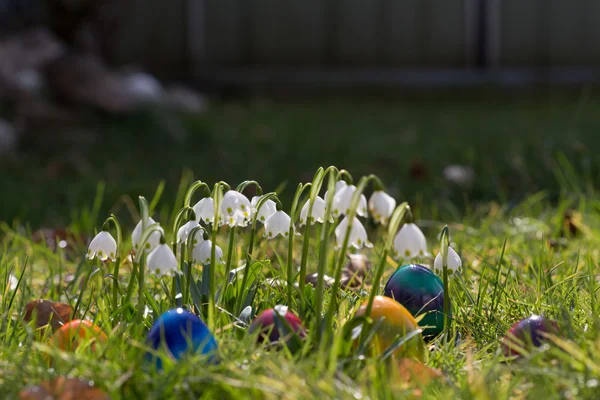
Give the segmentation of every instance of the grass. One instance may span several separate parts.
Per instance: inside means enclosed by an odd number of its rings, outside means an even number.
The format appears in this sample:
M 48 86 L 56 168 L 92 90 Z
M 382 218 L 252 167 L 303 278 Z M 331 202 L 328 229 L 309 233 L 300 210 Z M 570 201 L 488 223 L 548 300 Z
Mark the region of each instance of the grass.
M 381 177 L 396 198 L 405 199 L 427 216 L 443 211 L 458 219 L 468 204 L 483 201 L 519 202 L 528 194 L 547 189 L 556 201 L 560 191 L 597 186 L 599 165 L 595 152 L 600 143 L 598 135 L 600 99 L 590 90 L 579 93 L 556 92 L 528 94 L 493 92 L 459 97 L 436 93 L 384 99 L 367 96 L 352 100 L 327 97 L 317 101 L 255 100 L 215 103 L 206 114 L 199 116 L 175 116 L 160 110 L 141 112 L 135 116 L 109 119 L 90 114 L 84 114 L 82 125 L 73 135 L 49 130 L 39 140 L 26 140 L 15 157 L 4 157 L 0 171 L 3 197 L 0 219 L 11 224 L 16 219 L 32 226 L 66 226 L 80 219 L 82 209 L 90 207 L 98 182 L 106 183 L 100 214 L 119 210 L 114 206 L 125 196 L 135 199 L 138 194 L 150 195 L 161 180 L 166 180 L 165 201 L 174 202 L 183 170 L 190 170 L 196 178 L 211 182 L 221 180 L 236 182 L 246 179 L 257 179 L 267 191 L 276 189 L 289 202 L 296 182 L 309 180 L 318 166 L 334 165 L 351 170 L 358 176 L 373 173 Z M 473 166 L 478 178 L 468 191 L 445 183 L 441 172 L 449 163 Z M 559 154 L 563 154 L 575 171 L 558 180 L 561 167 Z
M 188 136 L 184 143 L 165 145 L 164 129 L 155 128 L 156 116 L 141 115 L 127 120 L 100 121 L 95 144 L 70 148 L 101 168 L 57 174 L 54 181 L 40 173 L 48 158 L 39 157 L 40 148 L 3 168 L 2 179 L 8 189 L 2 217 L 1 271 L 22 278 L 16 291 L 4 284 L 0 306 L 4 321 L 0 330 L 0 387 L 5 398 L 15 398 L 23 387 L 58 376 L 73 376 L 91 380 L 113 398 L 466 398 L 497 399 L 520 398 L 595 398 L 600 383 L 597 284 L 600 236 L 600 204 L 595 195 L 598 179 L 597 99 L 586 93 L 578 96 L 547 96 L 537 101 L 496 98 L 489 102 L 416 99 L 412 102 L 385 102 L 374 100 L 271 103 L 218 104 L 206 116 L 178 118 Z M 320 349 L 312 338 L 304 342 L 303 352 L 274 351 L 255 344 L 256 337 L 233 324 L 227 296 L 218 308 L 215 330 L 222 362 L 211 366 L 200 354 L 167 366 L 160 374 L 144 362 L 146 332 L 157 315 L 173 306 L 160 282 L 147 280 L 151 312 L 140 324 L 136 322 L 137 288 L 131 306 L 113 310 L 111 302 L 111 266 L 85 260 L 86 244 L 74 240 L 64 249 L 55 250 L 35 241 L 23 226 L 67 225 L 71 231 L 92 235 L 112 209 L 126 225 L 124 250 L 130 249 L 129 234 L 138 217 L 136 207 L 117 206 L 121 195 L 145 195 L 150 201 L 161 179 L 167 183 L 153 214 L 169 233 L 175 213 L 182 205 L 182 192 L 193 179 L 180 171 L 186 166 L 208 183 L 222 179 L 234 184 L 244 179 L 257 179 L 267 191 L 278 189 L 287 212 L 297 181 L 310 181 L 317 165 L 346 167 L 355 176 L 376 172 L 397 200 L 408 200 L 415 209 L 417 223 L 428 237 L 430 253 L 438 253 L 437 236 L 445 224 L 449 224 L 452 245 L 463 258 L 463 274 L 451 279 L 450 292 L 453 305 L 453 322 L 461 339 L 455 344 L 436 341 L 434 349 L 427 352 L 425 366 L 441 370 L 445 377 L 422 384 L 419 379 L 401 376 L 396 362 L 357 357 L 355 344 L 343 337 L 343 324 L 372 290 L 369 275 L 362 291 L 343 291 L 329 333 L 334 343 Z M 69 303 L 108 334 L 108 342 L 97 351 L 61 352 L 36 337 L 32 327 L 21 322 L 26 302 L 40 297 Z M 255 313 L 281 303 L 290 303 L 286 293 L 266 281 L 286 276 L 287 240 L 266 240 L 257 235 L 254 254 L 258 289 L 253 305 Z M 517 361 L 506 361 L 500 350 L 501 339 L 514 322 L 535 313 L 559 321 L 561 335 Z M 479 176 L 472 188 L 465 191 L 442 180 L 441 169 L 449 163 L 470 164 Z M 374 249 L 364 252 L 376 266 L 385 238 L 384 228 L 366 223 Z M 233 262 L 244 261 L 249 232 L 247 227 L 236 237 Z M 321 301 L 325 311 L 331 299 L 329 290 L 319 299 L 311 289 L 293 296 L 311 305 Z M 309 272 L 317 271 L 319 239 L 315 231 L 309 243 Z M 311 333 L 318 329 L 313 314 L 292 306 L 305 320 Z M 120 285 L 125 290 L 133 266 L 126 261 L 121 268 Z M 386 259 L 382 286 L 398 264 L 396 260 Z M 300 265 L 302 238 L 298 236 L 292 256 L 294 265 Z M 217 241 L 226 252 L 228 231 L 223 228 Z M 418 159 L 428 174 L 408 173 Z M 332 268 L 335 251 L 330 245 L 327 266 Z M 216 283 L 224 282 L 224 268 L 217 270 Z M 576 229 L 570 230 L 564 215 L 567 210 Z M 94 200 L 100 180 L 106 183 L 105 189 Z M 81 278 L 92 274 L 86 286 L 80 286 Z M 139 137 L 123 136 L 122 132 L 136 132 Z

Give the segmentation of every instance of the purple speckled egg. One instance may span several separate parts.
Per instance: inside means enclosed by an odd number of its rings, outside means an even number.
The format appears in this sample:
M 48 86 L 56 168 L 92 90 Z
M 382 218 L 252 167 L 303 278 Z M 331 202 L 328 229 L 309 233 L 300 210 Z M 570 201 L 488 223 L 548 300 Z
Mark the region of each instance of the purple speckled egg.
M 287 340 L 292 333 L 285 330 L 291 329 L 298 337 L 303 338 L 306 336 L 302 321 L 294 314 L 288 310 L 287 306 L 278 305 L 273 308 L 264 311 L 252 322 L 249 333 L 252 333 L 258 330 L 260 331 L 258 338 L 259 343 L 267 341 L 271 343 L 277 342 L 283 337 Z M 276 318 L 280 318 L 280 324 L 276 323 Z
M 516 323 L 512 326 L 503 340 L 502 347 L 505 356 L 518 356 L 522 355 L 520 349 L 531 349 L 533 346 L 538 347 L 542 345 L 545 340 L 544 334 L 557 334 L 559 330 L 558 326 L 556 322 L 537 315 L 532 315 Z

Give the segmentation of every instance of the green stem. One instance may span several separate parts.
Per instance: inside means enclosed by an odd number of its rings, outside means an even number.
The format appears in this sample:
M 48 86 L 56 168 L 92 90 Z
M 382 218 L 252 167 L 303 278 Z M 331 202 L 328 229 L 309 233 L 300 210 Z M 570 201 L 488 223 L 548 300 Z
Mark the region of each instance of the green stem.
M 384 272 L 388 254 L 390 253 L 393 245 L 393 240 L 397 232 L 403 223 L 406 223 L 406 217 L 410 212 L 410 208 L 407 202 L 404 202 L 396 207 L 396 208 L 390 219 L 388 227 L 388 232 L 384 246 L 377 269 L 376 269 L 372 284 L 372 289 L 369 297 L 365 314 L 366 316 L 370 315 L 375 296 L 377 296 L 379 291 L 378 290 L 380 282 Z
M 321 240 L 319 252 L 319 257 L 317 281 L 315 300 L 315 315 L 317 323 L 314 330 L 318 343 L 321 339 L 322 330 L 321 327 L 321 316 L 323 303 L 324 279 L 328 247 L 328 234 L 331 215 L 331 210 L 335 193 L 335 184 L 338 175 L 338 171 L 330 167 L 327 171 L 329 175 L 328 180 L 328 191 L 326 200 L 326 208 L 323 225 L 321 233 Z
M 126 304 L 130 302 L 133 292 L 134 285 L 135 283 L 135 279 L 137 275 L 137 263 L 133 263 L 132 265 L 132 269 L 127 289 L 125 301 L 124 300 L 123 304 Z
M 143 252 L 140 256 L 139 268 L 138 273 L 139 274 L 138 281 L 139 286 L 138 287 L 138 308 L 137 319 L 138 323 L 142 323 L 143 319 L 143 315 L 145 310 L 145 299 L 144 294 L 145 286 L 144 284 L 145 280 L 144 276 L 145 272 L 145 265 L 144 267 L 145 256 Z
M 182 241 L 181 245 L 180 264 L 180 269 L 181 273 L 180 277 L 183 277 L 185 273 L 186 280 L 181 279 L 181 288 L 180 288 L 182 296 L 181 300 L 183 305 L 187 304 L 186 298 L 187 298 L 188 287 L 187 275 L 185 270 L 186 264 L 185 260 L 186 248 L 186 243 Z M 173 293 L 173 299 L 176 304 L 177 302 L 177 298 L 178 292 L 177 294 L 175 290 Z M 176 276 L 173 277 L 173 282 L 176 282 Z M 188 270 L 192 269 L 190 267 Z
M 295 226 L 296 212 L 300 197 L 306 188 L 311 187 L 311 183 L 304 184 L 300 183 L 297 188 L 290 211 L 290 225 L 288 233 L 288 244 L 287 273 L 287 287 L 288 305 L 292 306 L 293 294 L 293 252 L 295 240 Z
M 215 301 L 216 291 L 216 253 L 217 227 L 213 225 L 212 238 L 211 257 L 211 261 L 209 273 L 209 329 L 213 331 L 215 327 L 216 305 Z
M 121 257 L 117 256 L 114 268 L 113 277 L 113 290 L 112 297 L 113 307 L 113 311 L 117 309 L 118 307 L 119 282 L 118 284 L 119 271 L 121 262 Z
M 231 265 L 233 257 L 234 247 L 235 236 L 236 226 L 230 227 L 227 260 L 226 259 L 225 280 L 224 286 L 220 293 L 220 297 L 224 296 L 229 280 L 229 276 L 231 269 Z
M 191 259 L 188 259 L 187 264 L 187 269 L 185 277 L 185 284 L 184 288 L 185 292 L 184 296 L 184 300 L 183 305 L 189 304 L 190 300 L 190 286 L 193 284 L 192 279 L 192 269 L 193 267 Z
M 246 256 L 246 263 L 243 271 L 242 284 L 240 289 L 240 293 L 237 294 L 237 314 L 241 313 L 241 308 L 246 295 L 246 287 L 250 269 L 254 244 L 255 241 L 257 217 L 260 209 L 268 200 L 273 200 L 279 203 L 275 192 L 271 192 L 261 196 L 256 205 L 256 210 L 251 221 L 251 226 L 249 244 Z
M 176 277 L 174 274 L 171 279 L 172 285 L 171 283 L 172 288 L 171 291 L 173 297 L 172 300 L 172 306 L 176 306 L 176 300 L 177 286 Z M 175 240 L 173 243 L 173 247 L 172 249 L 174 254 L 177 255 L 177 250 L 178 244 Z
M 443 304 L 444 310 L 444 323 L 445 341 L 447 342 L 449 338 L 450 332 L 449 316 L 451 311 L 450 295 L 449 290 L 448 273 L 447 269 L 448 261 L 449 233 L 448 226 L 444 226 L 441 234 L 440 241 L 440 250 L 442 261 L 442 270 L 444 290 L 444 300 Z
M 252 259 L 252 254 L 255 240 L 256 228 L 256 219 L 253 219 L 250 233 L 249 244 L 246 256 L 246 260 L 243 272 L 242 283 L 240 291 L 237 295 L 237 299 L 236 314 L 238 315 L 242 312 L 241 308 L 245 297 L 245 291 L 249 274 L 250 267 Z
M 310 220 L 312 204 L 308 206 L 309 208 L 304 235 L 303 242 L 301 264 L 300 268 L 299 285 L 299 290 L 301 295 L 300 300 L 302 301 L 303 299 L 305 287 L 307 261 L 308 255 L 310 236 L 311 229 L 312 225 L 311 226 Z
M 444 300 L 443 304 L 444 310 L 444 326 L 445 338 L 446 342 L 448 341 L 450 332 L 449 320 L 450 304 L 449 287 L 448 282 L 448 278 L 447 267 L 445 264 L 443 267 L 443 276 L 444 296 Z
M 216 243 L 219 221 L 219 216 L 222 194 L 221 183 L 217 183 L 213 189 L 214 217 L 212 225 L 212 236 L 211 259 L 209 274 L 209 292 L 208 323 L 210 331 L 214 331 L 215 325 L 216 306 L 215 302 L 216 270 Z
M 328 341 L 329 335 L 332 331 L 331 327 L 333 316 L 337 307 L 337 294 L 340 288 L 342 271 L 344 264 L 349 241 L 357 209 L 359 205 L 361 195 L 369 181 L 373 179 L 371 176 L 361 178 L 354 192 L 346 218 L 348 218 L 348 222 L 341 248 L 338 255 L 337 262 L 334 272 L 334 283 L 331 292 L 329 306 L 325 316 L 325 323 L 324 330 L 325 334 L 321 343 L 321 350 L 326 352 L 326 346 L 328 346 Z
M 116 253 L 116 262 L 113 274 L 113 299 L 112 297 L 113 305 L 113 310 L 116 310 L 118 306 L 119 279 L 119 271 L 121 259 L 120 255 L 122 239 L 122 232 L 120 224 L 117 218 L 114 214 L 110 214 L 112 215 L 105 221 L 105 224 L 111 223 L 115 226 L 116 234 L 117 238 L 116 239 L 117 246 Z
M 196 190 L 200 188 L 204 189 L 206 195 L 210 194 L 210 190 L 207 184 L 201 181 L 196 181 L 190 186 L 186 192 L 184 199 L 184 207 L 190 206 L 192 197 Z

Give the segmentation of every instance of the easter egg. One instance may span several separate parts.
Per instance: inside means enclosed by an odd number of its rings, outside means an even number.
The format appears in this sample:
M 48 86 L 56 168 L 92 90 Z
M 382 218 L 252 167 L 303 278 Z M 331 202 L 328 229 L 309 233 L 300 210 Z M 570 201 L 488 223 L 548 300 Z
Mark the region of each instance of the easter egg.
M 62 350 L 69 351 L 74 351 L 77 347 L 83 343 L 89 343 L 92 350 L 95 350 L 96 342 L 103 343 L 107 342 L 107 336 L 100 328 L 88 320 L 74 320 L 65 324 L 59 329 L 54 334 L 51 338 L 51 342 Z
M 380 323 L 374 338 L 375 348 L 376 353 L 381 354 L 397 340 L 418 329 L 418 325 L 415 319 L 409 311 L 399 303 L 388 297 L 382 296 L 376 296 L 373 302 L 371 311 L 369 315 L 372 320 L 376 323 Z M 424 361 L 424 342 L 420 332 L 394 351 L 394 356 L 401 358 L 406 357 L 414 358 L 420 361 Z M 365 301 L 357 311 L 356 316 L 365 316 L 368 301 Z
M 423 332 L 424 338 L 430 338 L 440 334 L 443 330 L 444 318 L 444 290 L 442 280 L 430 270 L 424 266 L 417 264 L 410 264 L 399 268 L 391 275 L 384 289 L 384 295 L 393 299 L 402 305 L 414 316 L 425 315 L 419 321 L 420 326 L 428 326 Z
M 505 356 L 517 356 L 521 355 L 521 349 L 529 350 L 533 347 L 540 347 L 546 339 L 543 335 L 548 334 L 557 334 L 559 330 L 558 326 L 556 322 L 537 315 L 533 315 L 516 323 L 512 326 L 503 340 L 502 347 Z
M 259 331 L 258 340 L 259 343 L 266 342 L 274 343 L 283 338 L 287 341 L 292 335 L 292 330 L 299 338 L 303 338 L 307 335 L 304 330 L 302 321 L 296 315 L 289 311 L 287 306 L 278 305 L 273 308 L 263 311 L 252 323 L 249 332 L 252 333 Z
M 165 349 L 172 358 L 176 360 L 181 359 L 184 355 L 198 351 L 202 354 L 210 355 L 209 360 L 213 360 L 216 355 L 218 346 L 215 338 L 203 321 L 195 315 L 185 309 L 177 308 L 168 311 L 161 315 L 156 321 L 148 333 L 146 343 L 155 350 L 161 349 Z M 148 353 L 145 358 L 155 360 L 157 368 L 162 368 L 162 363 L 161 359 L 152 354 Z

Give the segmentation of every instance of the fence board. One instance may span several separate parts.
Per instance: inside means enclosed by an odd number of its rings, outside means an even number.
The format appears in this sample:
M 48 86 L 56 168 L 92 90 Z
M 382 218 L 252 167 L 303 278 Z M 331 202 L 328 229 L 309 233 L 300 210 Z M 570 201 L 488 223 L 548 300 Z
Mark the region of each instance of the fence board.
M 600 66 L 600 2 L 596 0 L 588 0 L 585 12 L 585 25 L 586 29 L 584 34 L 585 36 L 584 40 L 586 43 L 586 49 L 588 54 L 587 65 Z
M 362 65 L 372 65 L 376 64 L 378 56 L 378 46 L 377 41 L 378 11 L 379 1 L 349 0 L 344 0 L 337 9 L 338 27 L 336 41 L 336 55 L 339 62 L 343 64 Z
M 112 59 L 120 64 L 137 63 L 156 72 L 184 70 L 190 60 L 194 67 L 264 65 L 296 66 L 300 65 L 350 67 L 460 68 L 473 65 L 478 55 L 478 14 L 479 0 L 324 0 L 318 1 L 296 0 L 124 0 L 119 4 L 121 23 L 109 39 Z M 487 0 L 487 52 L 485 56 L 494 67 L 600 66 L 600 2 L 596 0 L 582 0 L 576 3 L 559 0 Z
M 324 41 L 324 7 L 315 2 L 299 0 L 288 0 L 284 2 L 277 0 L 254 0 L 252 10 L 253 25 L 252 32 L 246 33 L 253 36 L 254 47 L 252 51 L 254 61 L 267 64 L 314 64 L 319 62 L 323 51 Z
M 242 62 L 242 49 L 243 47 L 241 30 L 242 26 L 242 14 L 243 8 L 241 4 L 242 0 L 229 0 L 225 1 L 217 0 L 206 0 L 205 8 L 206 12 L 205 16 L 206 64 L 238 63 Z
M 427 18 L 430 31 L 426 46 L 427 52 L 425 55 L 427 66 L 446 67 L 457 67 L 464 66 L 465 54 L 464 27 L 465 23 L 465 19 L 464 1 L 450 1 L 428 0 L 429 4 Z
M 404 1 L 384 0 L 383 3 L 382 21 L 380 23 L 384 29 L 380 39 L 383 43 L 383 63 L 392 66 L 398 66 L 413 67 L 417 66 L 417 61 L 419 52 L 417 44 L 417 22 L 418 4 L 421 0 L 408 0 Z
M 505 66 L 524 66 L 539 63 L 537 29 L 540 22 L 538 20 L 538 8 L 537 1 L 505 0 L 501 4 L 500 17 L 501 21 L 500 26 L 500 65 Z
M 579 64 L 587 58 L 587 52 L 584 34 L 586 29 L 584 16 L 585 12 L 583 0 L 580 7 L 573 7 L 571 3 L 558 0 L 547 0 L 547 32 L 549 44 L 547 61 L 553 65 L 575 65 Z M 579 46 L 572 46 L 573 43 L 579 43 Z

